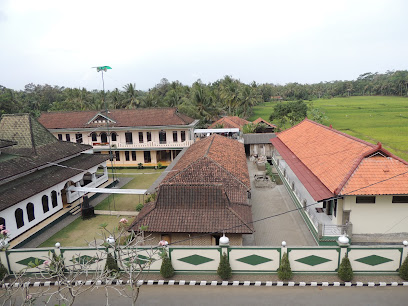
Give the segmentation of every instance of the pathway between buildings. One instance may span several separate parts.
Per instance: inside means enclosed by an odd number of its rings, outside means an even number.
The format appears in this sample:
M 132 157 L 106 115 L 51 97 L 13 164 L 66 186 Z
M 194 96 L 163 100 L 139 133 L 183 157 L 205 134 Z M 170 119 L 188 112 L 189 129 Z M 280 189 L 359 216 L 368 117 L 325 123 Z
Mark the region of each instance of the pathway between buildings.
M 28 237 L 27 240 L 30 240 L 22 247 L 27 248 L 36 248 L 55 234 L 67 226 L 75 220 L 80 217 L 81 217 L 81 213 L 74 215 L 69 215 L 48 229 L 41 233 L 37 235 L 35 234 L 39 231 L 47 224 L 55 220 L 59 216 L 52 216 L 37 225 L 33 228 L 28 231 L 33 238 Z M 110 195 L 108 194 L 100 194 L 100 195 L 90 200 L 90 205 L 94 207 Z M 119 189 L 129 182 L 132 178 L 125 177 L 121 177 L 119 183 L 114 187 Z M 71 205 L 79 205 L 80 200 L 78 200 Z
M 309 246 L 316 245 L 316 243 L 298 211 L 289 213 L 254 223 L 255 232 L 254 235 L 246 235 L 244 238 L 244 245 L 269 246 L 280 246 L 282 241 L 286 241 L 288 246 Z M 296 208 L 284 185 L 278 185 L 272 188 L 255 188 L 254 181 L 254 174 L 259 173 L 255 164 L 247 160 L 251 184 L 252 194 L 250 202 L 252 206 L 253 221 L 270 216 L 285 212 Z

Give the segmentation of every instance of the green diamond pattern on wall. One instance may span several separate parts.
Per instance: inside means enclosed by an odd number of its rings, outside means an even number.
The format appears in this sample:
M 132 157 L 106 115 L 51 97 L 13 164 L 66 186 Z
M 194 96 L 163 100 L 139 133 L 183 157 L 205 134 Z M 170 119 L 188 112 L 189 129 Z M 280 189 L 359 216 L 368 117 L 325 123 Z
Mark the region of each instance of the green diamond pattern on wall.
M 297 261 L 304 264 L 311 266 L 314 266 L 331 261 L 330 259 L 320 257 L 318 256 L 313 255 L 309 256 L 295 260 Z
M 202 264 L 212 261 L 213 261 L 213 259 L 202 256 L 196 254 L 190 256 L 178 259 L 180 261 L 182 261 L 189 264 L 196 265 L 196 266 Z
M 242 258 L 237 259 L 237 261 L 238 261 L 251 265 L 255 266 L 256 265 L 262 264 L 273 260 L 257 255 L 253 254 Z
M 26 258 L 22 260 L 16 262 L 16 263 L 26 266 L 31 262 L 34 264 L 35 264 L 36 259 L 40 265 L 45 261 L 45 260 L 33 257 L 29 257 L 27 258 Z
M 148 263 L 150 259 L 149 258 L 149 257 L 142 255 L 137 255 L 137 258 L 136 255 L 133 259 L 133 263 L 140 264 L 142 265 Z M 131 260 L 130 258 L 126 258 L 125 260 L 126 262 L 130 262 Z M 152 259 L 152 263 L 154 260 L 155 259 Z
M 87 255 L 83 255 L 81 256 L 75 257 L 71 260 L 73 263 L 86 264 L 92 264 L 99 261 L 100 260 L 96 257 L 92 257 Z
M 354 260 L 371 266 L 374 266 L 382 264 L 388 262 L 393 261 L 393 260 L 383 257 L 376 255 L 373 255 L 369 256 L 361 258 Z

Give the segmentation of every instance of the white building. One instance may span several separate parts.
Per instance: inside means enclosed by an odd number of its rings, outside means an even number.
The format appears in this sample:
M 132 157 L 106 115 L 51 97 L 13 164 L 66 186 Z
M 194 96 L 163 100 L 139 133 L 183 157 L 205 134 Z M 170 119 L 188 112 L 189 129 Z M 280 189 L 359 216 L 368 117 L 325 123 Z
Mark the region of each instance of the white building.
M 79 186 L 97 187 L 108 180 L 106 164 L 107 156 L 92 154 L 92 146 L 66 142 L 57 140 L 51 133 L 28 114 L 18 115 L 2 115 L 0 123 L 0 222 L 9 232 L 11 240 L 49 217 L 79 198 L 83 194 L 67 191 L 68 187 L 72 185 Z
M 379 242 L 394 242 L 399 243 L 408 236 L 408 163 L 384 149 L 380 143 L 376 145 L 364 141 L 307 119 L 297 125 L 283 132 L 277 134 L 277 138 L 270 139 L 274 147 L 273 162 L 281 176 L 295 202 L 298 206 L 310 229 L 320 243 L 327 243 L 335 241 L 336 237 L 345 232 L 352 236 L 352 241 L 364 243 Z
M 194 141 L 193 130 L 198 121 L 178 112 L 176 108 L 142 108 L 140 109 L 121 109 L 105 111 L 59 112 L 42 113 L 39 120 L 55 137 L 61 140 L 92 145 L 95 152 L 109 153 L 109 143 L 113 154 L 113 166 L 136 166 L 141 163 L 145 166 L 154 166 L 158 164 L 169 165 L 182 149 L 190 146 Z

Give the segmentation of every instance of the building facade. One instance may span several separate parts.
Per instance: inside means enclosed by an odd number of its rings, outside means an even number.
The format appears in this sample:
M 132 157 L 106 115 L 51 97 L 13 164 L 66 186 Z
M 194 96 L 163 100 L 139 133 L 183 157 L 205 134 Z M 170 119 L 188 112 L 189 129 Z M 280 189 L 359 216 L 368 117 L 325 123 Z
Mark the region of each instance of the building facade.
M 334 241 L 341 234 L 346 233 L 351 236 L 354 243 L 386 243 L 399 242 L 408 234 L 408 223 L 406 219 L 408 215 L 408 163 L 384 149 L 380 143 L 376 145 L 369 143 L 307 119 L 299 124 L 279 134 L 271 140 L 274 147 L 273 162 L 317 241 L 324 242 Z
M 81 197 L 85 193 L 72 192 L 67 189 L 72 185 L 79 186 L 96 187 L 108 181 L 106 162 L 107 156 L 92 154 L 92 147 L 87 145 L 59 141 L 46 129 L 28 114 L 21 115 L 3 115 L 0 122 L 0 223 L 9 231 L 10 241 L 34 226 L 40 223 Z
M 183 148 L 189 147 L 193 142 L 193 130 L 198 121 L 178 112 L 176 108 L 153 108 L 149 109 L 109 110 L 107 114 L 105 111 L 63 112 L 42 113 L 38 121 L 45 126 L 54 136 L 60 140 L 86 144 L 91 145 L 95 152 L 106 154 L 112 153 L 114 166 L 137 166 L 141 164 L 145 166 L 155 166 L 159 163 L 166 165 L 170 164 Z

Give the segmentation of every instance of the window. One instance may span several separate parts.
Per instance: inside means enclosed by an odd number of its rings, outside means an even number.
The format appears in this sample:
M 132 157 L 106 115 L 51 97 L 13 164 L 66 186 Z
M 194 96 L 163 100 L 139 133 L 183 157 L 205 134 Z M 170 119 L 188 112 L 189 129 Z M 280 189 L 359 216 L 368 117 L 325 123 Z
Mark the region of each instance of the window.
M 117 135 L 114 131 L 111 135 L 111 140 L 113 141 L 117 141 Z
M 149 143 L 152 139 L 151 136 L 151 132 L 146 132 L 147 140 Z
M 52 191 L 51 195 L 52 205 L 53 208 L 57 207 L 58 203 L 57 197 L 57 193 L 56 191 Z
M 108 142 L 107 138 L 107 134 L 104 132 L 102 132 L 100 136 L 101 136 L 101 143 L 107 143 Z
M 136 161 L 136 151 L 133 151 L 131 152 L 132 156 L 132 161 Z
M 3 225 L 3 229 L 6 229 L 6 223 L 4 218 L 0 217 L 0 225 Z
M 131 144 L 133 143 L 132 134 L 131 132 L 126 132 L 125 135 L 126 142 L 127 144 Z
M 139 138 L 139 143 L 143 143 L 143 132 L 139 132 L 138 134 Z
M 150 151 L 144 151 L 144 163 L 151 163 L 151 156 Z
M 336 218 L 337 212 L 337 199 L 334 199 L 334 215 Z
M 66 134 L 66 141 L 68 141 L 69 143 L 70 139 L 70 134 Z
M 408 196 L 393 196 L 392 201 L 392 203 L 408 203 Z
M 180 135 L 181 133 L 181 142 L 184 142 L 186 139 L 186 135 L 185 131 L 181 131 Z
M 33 202 L 32 204 L 31 202 L 27 204 L 26 209 L 28 217 L 28 221 L 30 222 L 35 219 L 34 211 L 34 207 Z
M 76 139 L 76 143 L 82 143 L 83 139 L 82 141 L 82 134 L 78 133 L 76 134 L 75 135 Z
M 177 131 L 173 131 L 173 142 L 177 142 L 178 140 L 178 138 Z
M 129 151 L 125 151 L 125 160 L 128 161 L 130 160 L 130 156 Z
M 45 195 L 42 197 L 42 201 L 43 211 L 45 213 L 49 211 L 48 198 L 49 197 Z
M 377 197 L 373 196 L 357 196 L 356 199 L 356 203 L 363 204 L 375 203 L 375 198 Z
M 97 139 L 97 135 L 94 131 L 92 134 L 91 132 L 91 137 L 92 141 L 95 141 L 96 143 Z
M 58 139 L 61 140 L 62 140 L 62 134 L 58 134 Z
M 23 210 L 19 208 L 17 210 L 16 208 L 15 214 L 15 218 L 17 226 L 17 228 L 20 228 L 24 226 L 23 214 Z
M 162 130 L 162 131 L 159 132 L 159 140 L 160 144 L 166 144 L 166 132 Z
M 116 161 L 120 161 L 120 152 L 119 151 L 115 151 L 115 157 Z

